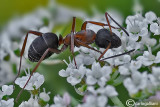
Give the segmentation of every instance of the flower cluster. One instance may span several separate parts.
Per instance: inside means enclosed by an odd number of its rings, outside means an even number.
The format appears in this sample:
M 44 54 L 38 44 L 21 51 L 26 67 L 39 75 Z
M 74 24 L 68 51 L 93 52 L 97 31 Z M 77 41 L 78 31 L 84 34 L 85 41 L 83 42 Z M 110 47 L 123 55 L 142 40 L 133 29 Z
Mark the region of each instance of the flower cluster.
M 108 57 L 128 51 L 135 49 L 135 51 L 129 55 L 125 55 L 109 59 L 104 60 L 105 64 L 96 61 L 100 55 L 100 54 L 84 47 L 76 48 L 75 52 L 79 51 L 77 52 L 81 53 L 75 57 L 77 63 L 78 69 L 75 68 L 74 62 L 67 63 L 68 67 L 66 70 L 60 70 L 59 75 L 63 77 L 67 77 L 67 81 L 72 85 L 76 87 L 75 91 L 81 95 L 84 95 L 84 99 L 85 99 L 83 104 L 78 105 L 78 107 L 98 106 L 103 107 L 107 105 L 108 97 L 111 98 L 118 95 L 114 87 L 123 83 L 124 86 L 128 91 L 131 98 L 135 98 L 144 99 L 152 95 L 159 90 L 160 84 L 159 80 L 160 74 L 160 69 L 159 65 L 160 61 L 159 38 L 157 41 L 154 37 L 160 38 L 158 31 L 158 27 L 153 28 L 155 24 L 159 25 L 159 18 L 151 11 L 146 13 L 144 18 L 141 14 L 137 14 L 133 16 L 128 16 L 126 19 L 127 28 L 126 29 L 129 34 L 129 38 L 122 30 L 118 31 L 114 29 L 113 30 L 114 33 L 121 38 L 122 42 L 122 46 L 118 48 L 114 49 L 110 49 L 105 53 L 104 57 Z M 98 49 L 103 53 L 104 49 Z M 99 100 L 101 100 L 105 103 L 99 103 Z M 96 27 L 95 30 L 96 33 Z
M 141 100 L 158 98 L 160 87 L 160 44 L 160 18 L 156 16 L 155 12 L 150 11 L 143 16 L 140 12 L 132 16 L 128 16 L 125 21 L 126 25 L 126 30 L 129 34 L 129 36 L 122 30 L 112 29 L 113 32 L 121 39 L 122 43 L 120 47 L 116 48 L 110 49 L 105 53 L 103 57 L 105 58 L 124 53 L 129 51 L 135 49 L 135 51 L 124 55 L 99 61 L 97 60 L 101 54 L 90 49 L 83 47 L 75 47 L 74 51 L 77 55 L 75 57 L 77 68 L 76 67 L 74 61 L 73 62 L 69 56 L 69 64 L 66 60 L 62 60 L 67 64 L 67 68 L 59 71 L 59 76 L 66 78 L 67 82 L 71 84 L 75 89 L 76 93 L 84 97 L 75 103 L 77 104 L 72 104 L 73 98 L 66 92 L 62 97 L 59 95 L 54 96 L 53 101 L 55 103 L 50 103 L 50 92 L 46 93 L 45 89 L 41 90 L 42 85 L 45 81 L 44 76 L 38 73 L 33 73 L 33 74 L 28 83 L 24 89 L 30 92 L 30 97 L 28 101 L 24 101 L 18 106 L 20 107 L 69 107 L 73 106 L 80 107 L 104 107 L 112 105 L 120 107 L 124 107 L 124 104 L 117 98 L 122 94 L 117 91 L 117 86 L 120 86 L 126 89 L 129 94 L 129 97 L 134 99 Z M 1 40 L 9 42 L 7 43 L 3 43 L 2 48 L 0 60 L 3 62 L 0 74 L 4 80 L 9 79 L 10 77 L 10 82 L 13 78 L 13 73 L 6 77 L 5 78 L 5 73 L 9 73 L 8 70 L 12 71 L 11 66 L 8 67 L 7 61 L 11 64 L 17 63 L 18 54 L 16 55 L 15 49 L 19 48 L 19 45 L 15 43 L 11 43 L 11 38 L 13 38 L 13 35 L 21 35 L 22 33 L 20 29 L 29 30 L 28 27 L 42 32 L 47 32 L 52 30 L 54 24 L 59 23 L 60 18 L 64 18 L 61 16 L 69 12 L 66 16 L 66 20 L 62 20 L 66 22 L 71 14 L 83 17 L 88 17 L 84 14 L 77 15 L 72 11 L 63 8 L 57 9 L 57 15 L 55 18 L 56 22 L 49 25 L 44 26 L 41 19 L 47 17 L 50 22 L 52 22 L 50 13 L 48 11 L 40 10 L 40 12 L 36 12 L 33 14 L 26 16 L 20 20 L 15 20 L 7 27 L 9 34 L 4 31 L 2 34 Z M 7 86 L 2 84 L 9 82 L 9 80 L 1 83 L 1 76 L 0 78 L 0 85 L 2 85 L 0 92 L 0 107 L 14 107 L 14 98 L 10 98 L 10 96 L 13 92 L 13 86 L 11 85 Z M 30 75 L 30 71 L 28 68 L 28 74 L 25 70 L 26 75 L 16 79 L 15 84 L 22 88 L 24 87 Z M 94 17 L 86 19 L 89 20 L 98 21 L 106 23 L 104 15 L 95 13 Z M 87 25 L 87 29 L 91 29 L 96 32 L 101 28 L 91 24 Z M 121 24 L 124 22 L 116 16 L 116 21 Z M 97 50 L 103 52 L 105 49 L 93 47 Z M 109 20 L 112 26 L 116 26 L 113 21 Z M 15 23 L 17 24 L 17 29 L 13 30 Z M 20 45 L 22 46 L 24 38 L 23 38 Z M 103 27 L 108 29 L 108 25 Z M 30 38 L 30 43 L 34 38 Z M 32 22 L 27 23 L 29 19 Z M 37 21 L 37 16 L 40 18 Z M 112 12 L 111 16 L 115 14 Z M 27 65 L 26 63 L 21 65 Z M 156 97 L 152 97 L 156 94 Z M 44 14 L 40 14 L 43 12 Z M 10 35 L 12 36 L 5 36 Z M 26 55 L 23 56 L 27 57 Z
M 14 105 L 14 99 L 13 98 L 9 99 L 5 99 L 5 96 L 8 96 L 12 94 L 13 92 L 13 85 L 8 85 L 10 86 L 6 85 L 3 85 L 2 88 L 2 90 L 0 90 L 0 107 L 13 107 Z

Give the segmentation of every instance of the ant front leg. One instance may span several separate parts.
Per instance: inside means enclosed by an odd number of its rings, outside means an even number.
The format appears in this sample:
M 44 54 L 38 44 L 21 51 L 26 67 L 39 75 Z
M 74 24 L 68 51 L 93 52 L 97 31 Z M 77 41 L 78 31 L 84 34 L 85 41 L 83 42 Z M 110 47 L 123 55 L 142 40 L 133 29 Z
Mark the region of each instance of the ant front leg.
M 103 26 L 108 26 L 110 25 L 99 22 L 91 21 L 85 21 L 82 25 L 81 30 L 86 30 L 86 27 L 88 23 L 89 23 L 100 26 L 105 27 Z M 119 29 L 121 28 L 113 27 L 115 26 L 110 26 L 111 27 L 115 29 Z
M 35 67 L 31 73 L 31 74 L 28 79 L 24 86 L 19 93 L 16 99 L 16 103 L 17 102 L 21 94 L 25 88 L 31 78 L 31 77 L 38 67 L 48 53 L 49 52 L 50 52 L 54 53 L 59 54 L 61 51 L 57 49 L 48 48 L 44 53 L 40 59 Z
M 75 40 L 74 36 L 75 30 L 75 25 L 76 17 L 73 17 L 73 20 L 71 34 L 71 50 L 73 57 L 76 68 L 77 70 L 77 66 L 76 61 L 74 55 L 74 38 Z
M 106 12 L 105 15 L 106 19 L 110 29 L 112 35 L 112 33 L 111 26 L 109 22 L 108 15 L 112 20 L 112 21 L 118 25 L 127 35 L 128 36 L 129 36 L 128 32 L 119 24 Z
M 42 36 L 43 33 L 35 31 L 30 31 L 28 32 L 27 33 L 25 39 L 23 43 L 22 49 L 20 55 L 20 63 L 18 73 L 15 79 L 14 78 L 13 86 L 15 83 L 16 78 L 17 79 L 20 74 L 21 66 L 22 61 L 22 57 L 24 53 L 27 41 L 28 37 L 28 34 L 33 34 L 38 36 Z

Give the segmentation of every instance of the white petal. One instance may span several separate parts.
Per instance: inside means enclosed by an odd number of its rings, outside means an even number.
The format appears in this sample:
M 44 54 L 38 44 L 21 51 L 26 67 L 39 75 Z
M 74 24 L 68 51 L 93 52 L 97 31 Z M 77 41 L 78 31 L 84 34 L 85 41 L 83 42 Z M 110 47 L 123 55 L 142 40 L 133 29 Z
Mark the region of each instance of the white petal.
M 142 64 L 146 66 L 152 65 L 153 63 L 153 61 L 145 60 L 144 59 Z
M 101 77 L 98 81 L 98 85 L 101 87 L 104 87 L 106 85 L 107 79 L 105 77 Z
M 142 62 L 138 60 L 139 61 L 131 61 L 130 68 L 132 71 L 139 69 L 142 65 Z
M 155 75 L 149 74 L 148 77 L 151 82 L 154 86 L 157 86 L 159 82 L 157 82 L 155 77 L 153 76 Z
M 97 82 L 97 78 L 96 80 L 95 78 L 91 76 L 87 76 L 87 81 L 86 79 L 87 84 L 92 85 L 93 85 Z
M 106 96 L 101 95 L 101 97 L 100 95 L 97 99 L 98 105 L 100 107 L 105 107 L 106 103 L 107 105 L 108 100 Z
M 152 23 L 150 26 L 150 28 L 151 32 L 155 33 L 156 31 L 157 28 L 158 30 L 158 26 L 159 27 L 157 23 Z
M 47 93 L 43 92 L 41 93 L 40 93 L 39 97 L 45 101 L 48 102 L 50 99 L 49 95 Z
M 154 62 L 156 63 L 160 63 L 160 50 L 157 54 L 157 55 Z
M 157 19 L 157 17 L 155 13 L 151 11 L 149 13 L 148 11 L 145 15 L 146 19 L 150 22 L 151 22 Z
M 148 33 L 148 29 L 146 28 L 142 28 L 139 34 L 141 36 L 146 36 Z
M 120 66 L 119 69 L 120 74 L 123 75 L 130 75 L 129 69 L 124 66 Z
M 59 71 L 59 75 L 62 77 L 68 77 L 69 76 L 69 72 L 68 72 L 63 69 Z
M 67 77 L 67 82 L 68 82 L 72 85 L 74 86 L 75 85 L 79 83 L 80 83 L 81 79 L 82 78 L 78 79 L 76 78 L 69 76 L 71 77 Z
M 84 56 L 84 62 L 83 60 L 84 65 L 91 65 L 94 61 L 95 63 L 95 58 L 93 58 L 89 56 Z
M 106 88 L 106 92 L 107 96 L 112 97 L 113 96 L 117 96 L 118 94 L 113 86 L 107 85 L 109 86 L 106 86 L 105 90 Z
M 126 78 L 123 82 L 125 87 L 126 87 L 130 94 L 134 94 L 138 92 L 138 90 L 134 85 L 132 80 L 130 79 L 132 78 Z
M 108 79 L 110 78 L 110 74 L 112 73 L 112 68 L 109 66 L 103 66 L 101 69 L 102 75 Z
M 131 58 L 131 56 L 129 55 L 124 55 L 123 57 L 125 58 L 123 58 L 125 63 L 126 63 L 130 62 Z
M 71 100 L 71 99 L 68 93 L 65 93 L 63 97 L 63 102 L 65 102 L 65 106 L 68 106 L 70 104 Z
M 54 102 L 55 104 L 62 103 L 63 100 L 62 99 L 59 95 L 55 96 L 54 97 Z
M 3 85 L 2 88 L 3 94 L 6 95 L 11 95 L 13 92 L 13 85 L 8 85 L 10 86 L 6 85 Z

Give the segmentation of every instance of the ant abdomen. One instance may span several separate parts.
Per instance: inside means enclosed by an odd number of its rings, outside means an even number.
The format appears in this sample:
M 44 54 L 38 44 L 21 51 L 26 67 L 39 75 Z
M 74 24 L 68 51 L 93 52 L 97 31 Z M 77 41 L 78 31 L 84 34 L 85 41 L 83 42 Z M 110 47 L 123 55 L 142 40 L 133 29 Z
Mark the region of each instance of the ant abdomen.
M 44 33 L 43 35 L 36 38 L 31 44 L 28 51 L 28 57 L 30 61 L 34 62 L 38 62 L 44 53 L 48 48 L 57 49 L 58 47 L 58 38 L 56 34 L 52 33 Z M 49 52 L 48 53 L 45 57 L 44 59 L 45 59 L 51 56 L 53 53 Z
M 107 47 L 111 41 L 111 43 L 110 50 L 112 48 L 116 48 L 120 46 L 121 46 L 121 40 L 116 34 L 112 32 L 112 36 L 110 32 L 111 31 L 109 31 L 106 29 L 100 29 L 97 33 L 96 35 L 95 42 L 98 47 L 103 48 L 107 48 Z

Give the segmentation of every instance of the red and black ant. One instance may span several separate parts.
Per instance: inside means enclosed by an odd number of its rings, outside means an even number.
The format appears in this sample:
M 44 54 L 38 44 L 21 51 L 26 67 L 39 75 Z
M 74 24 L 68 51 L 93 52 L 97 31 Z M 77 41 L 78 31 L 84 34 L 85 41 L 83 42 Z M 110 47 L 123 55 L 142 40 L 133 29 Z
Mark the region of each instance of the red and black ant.
M 76 61 L 74 55 L 74 47 L 77 46 L 75 47 L 83 46 L 98 52 L 102 54 L 100 56 L 98 59 L 99 62 L 100 60 L 107 51 L 108 49 L 117 48 L 120 46 L 121 46 L 121 39 L 114 33 L 113 33 L 111 28 L 118 29 L 120 29 L 110 25 L 108 17 L 109 16 L 112 20 L 114 22 L 129 36 L 129 35 L 126 30 L 122 27 L 106 12 L 105 15 L 108 25 L 100 22 L 90 21 L 86 21 L 82 24 L 81 31 L 75 33 L 75 27 L 76 17 L 73 17 L 72 29 L 70 34 L 68 34 L 63 40 L 63 38 L 60 34 L 59 39 L 55 33 L 43 33 L 35 31 L 29 31 L 26 35 L 22 48 L 20 55 L 20 64 L 18 73 L 14 81 L 17 79 L 20 73 L 21 67 L 22 57 L 24 53 L 25 48 L 28 36 L 30 33 L 38 36 L 32 43 L 29 48 L 28 53 L 28 57 L 30 61 L 34 62 L 38 62 L 37 64 L 31 73 L 30 77 L 29 78 L 24 86 L 17 96 L 16 101 L 17 101 L 21 94 L 24 89 L 28 83 L 31 77 L 38 67 L 43 60 L 48 58 L 49 57 L 54 53 L 58 54 L 62 52 L 69 46 L 72 53 L 76 68 L 77 68 Z M 97 35 L 93 30 L 87 29 L 86 28 L 86 27 L 88 23 L 104 27 L 105 26 L 109 26 L 110 31 L 109 31 L 106 29 L 100 29 L 97 33 Z M 89 44 L 95 43 L 96 45 L 101 48 L 105 48 L 105 50 L 103 53 L 89 46 Z M 117 55 L 106 58 L 105 59 L 111 58 L 126 54 L 131 52 L 135 50 L 133 48 L 133 50 Z M 59 51 L 58 47 L 62 44 L 64 45 L 62 47 Z

